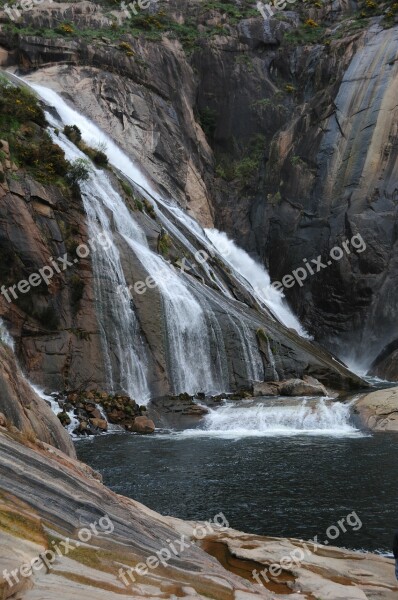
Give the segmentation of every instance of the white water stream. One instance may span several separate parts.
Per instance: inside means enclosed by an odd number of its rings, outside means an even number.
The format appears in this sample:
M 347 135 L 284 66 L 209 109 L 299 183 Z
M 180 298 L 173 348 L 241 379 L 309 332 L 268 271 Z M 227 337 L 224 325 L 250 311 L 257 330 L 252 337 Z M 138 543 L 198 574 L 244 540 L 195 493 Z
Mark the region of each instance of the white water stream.
M 351 437 L 361 437 L 365 435 L 350 423 L 350 404 L 322 399 L 304 398 L 294 401 L 287 398 L 274 403 L 252 402 L 227 402 L 222 406 L 212 411 L 205 417 L 203 425 L 199 428 L 187 430 L 174 435 L 185 437 L 209 436 L 214 437 L 231 438 L 283 436 L 296 436 L 300 435 L 313 436 Z
M 81 185 L 90 238 L 94 239 L 105 232 L 110 244 L 105 248 L 98 245 L 92 256 L 96 290 L 97 314 L 102 338 L 106 379 L 110 390 L 121 388 L 141 403 L 147 403 L 150 398 L 148 379 L 148 357 L 134 308 L 126 295 L 115 293 L 116 289 L 128 288 L 119 251 L 121 239 L 127 244 L 135 258 L 139 260 L 147 273 L 153 278 L 160 293 L 163 307 L 168 363 L 168 377 L 174 393 L 187 392 L 191 394 L 198 392 L 216 393 L 228 391 L 230 378 L 222 333 L 206 293 L 201 293 L 195 282 L 172 267 L 160 256 L 150 249 L 143 231 L 104 171 L 96 169 L 93 164 L 91 178 Z M 246 253 L 220 232 L 213 230 L 205 232 L 196 222 L 179 207 L 160 197 L 140 170 L 114 142 L 92 122 L 69 106 L 56 92 L 40 85 L 30 85 L 46 103 L 56 109 L 62 123 L 50 112 L 46 116 L 54 129 L 64 125 L 76 125 L 81 131 L 83 140 L 90 146 L 104 145 L 110 162 L 142 190 L 143 194 L 154 206 L 163 225 L 192 252 L 196 247 L 188 240 L 189 236 L 220 256 L 217 248 L 221 243 L 228 248 L 227 260 L 237 281 L 259 302 L 270 309 L 277 320 L 305 335 L 301 325 L 288 308 L 281 294 L 271 287 L 268 273 Z M 247 381 L 260 380 L 265 377 L 254 331 L 229 304 L 226 312 L 233 325 L 246 369 Z M 70 161 L 86 157 L 64 135 L 53 135 L 54 142 L 61 146 Z M 231 293 L 213 272 L 211 277 L 225 298 L 231 299 Z M 166 215 L 166 211 L 182 227 L 176 227 Z M 210 276 L 209 264 L 202 266 Z

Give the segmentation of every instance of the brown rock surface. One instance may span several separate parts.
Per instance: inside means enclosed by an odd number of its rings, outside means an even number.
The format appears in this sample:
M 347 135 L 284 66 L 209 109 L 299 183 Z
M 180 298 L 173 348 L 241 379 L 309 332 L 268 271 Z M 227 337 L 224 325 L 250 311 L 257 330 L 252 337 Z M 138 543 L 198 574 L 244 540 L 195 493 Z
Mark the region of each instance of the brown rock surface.
M 386 389 L 374 392 L 361 397 L 355 404 L 354 413 L 358 414 L 363 424 L 370 429 L 375 431 L 394 432 L 398 432 L 398 387 Z
M 59 448 L 71 456 L 75 456 L 74 446 L 68 434 L 62 426 L 59 420 L 45 401 L 37 395 L 24 376 L 16 362 L 15 357 L 11 349 L 0 342 L 0 411 L 10 424 L 26 435 L 35 438 Z
M 144 416 L 140 416 L 135 418 L 134 423 L 132 427 L 132 431 L 142 434 L 150 434 L 154 433 L 155 429 L 155 425 L 153 421 Z

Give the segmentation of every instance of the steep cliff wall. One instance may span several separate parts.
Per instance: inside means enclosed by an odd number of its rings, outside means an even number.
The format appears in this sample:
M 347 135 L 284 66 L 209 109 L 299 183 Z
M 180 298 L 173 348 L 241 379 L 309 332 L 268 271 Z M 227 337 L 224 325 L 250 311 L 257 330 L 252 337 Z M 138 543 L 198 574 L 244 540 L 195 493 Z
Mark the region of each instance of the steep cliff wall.
M 265 307 L 261 308 L 256 299 L 218 255 L 203 264 L 194 257 L 207 246 L 203 233 L 195 234 L 195 225 L 184 225 L 185 218 L 160 204 L 155 209 L 146 197 L 141 199 L 109 164 L 106 171 L 87 161 L 86 154 L 56 127 L 65 128 L 56 110 L 47 105 L 48 119 L 53 119 L 52 138 L 45 130 L 44 112 L 31 92 L 3 81 L 1 105 L 2 121 L 2 246 L 5 259 L 2 269 L 2 315 L 9 326 L 21 364 L 33 381 L 52 391 L 94 388 L 107 391 L 126 391 L 140 402 L 165 394 L 197 391 L 220 392 L 250 387 L 253 380 L 298 377 L 310 374 L 339 389 L 361 386 L 361 382 L 330 356 L 278 322 Z M 141 295 L 135 284 L 146 280 L 148 274 L 155 277 L 155 285 L 149 284 Z M 95 160 L 105 160 L 103 153 L 78 143 Z M 113 145 L 110 149 L 114 160 L 129 161 Z M 69 110 L 59 97 L 52 96 L 60 111 Z M 93 127 L 72 110 L 75 119 L 85 128 Z M 178 274 L 186 260 L 189 276 Z M 85 181 L 80 188 L 74 179 L 77 175 Z M 136 169 L 128 161 L 127 173 Z M 165 268 L 167 278 L 158 274 Z
M 397 114 L 396 5 L 392 2 L 309 3 L 290 7 L 265 21 L 252 2 L 158 2 L 136 16 L 122 11 L 113 3 L 43 3 L 23 12 L 13 23 L 3 12 L 0 42 L 4 46 L 3 64 L 17 64 L 26 72 L 37 69 L 35 80 L 45 81 L 70 97 L 84 113 L 89 114 L 146 168 L 152 179 L 195 214 L 204 225 L 216 224 L 265 261 L 273 278 L 278 280 L 302 264 L 303 259 L 315 259 L 358 232 L 367 243 L 367 251 L 359 256 L 352 253 L 304 283 L 284 291 L 314 336 L 342 355 L 368 363 L 396 336 L 396 315 L 392 289 L 396 270 L 394 265 L 397 138 Z

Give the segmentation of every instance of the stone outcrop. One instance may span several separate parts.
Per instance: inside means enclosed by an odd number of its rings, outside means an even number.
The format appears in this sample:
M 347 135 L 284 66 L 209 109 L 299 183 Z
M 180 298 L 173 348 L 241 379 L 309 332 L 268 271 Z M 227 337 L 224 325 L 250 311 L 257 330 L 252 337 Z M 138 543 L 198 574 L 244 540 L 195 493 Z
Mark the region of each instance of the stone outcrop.
M 144 434 L 150 434 L 154 433 L 155 429 L 155 425 L 153 421 L 144 416 L 140 416 L 135 418 L 134 423 L 132 427 L 132 430 L 137 433 Z
M 396 340 L 388 344 L 376 358 L 371 366 L 369 373 L 372 375 L 388 381 L 398 381 L 398 341 Z
M 102 484 L 98 475 L 88 467 L 44 443 L 24 445 L 0 428 L 0 595 L 5 600 L 17 596 L 22 600 L 57 596 L 65 600 L 74 600 L 77 595 L 91 600 L 105 600 L 171 598 L 230 600 L 248 600 L 285 598 L 311 600 L 315 597 L 333 600 L 393 600 L 398 590 L 394 575 L 393 560 L 370 554 L 362 554 L 332 547 L 318 546 L 298 540 L 269 538 L 246 534 L 226 528 L 226 517 L 215 519 L 222 529 L 162 516 L 132 500 L 113 493 Z M 264 586 L 257 583 L 251 575 L 254 569 L 260 572 L 285 558 L 282 574 L 270 575 Z M 182 538 L 185 543 L 184 549 L 156 567 L 156 553 L 168 548 L 171 541 L 178 545 Z M 296 556 L 299 549 L 305 555 L 302 561 L 286 563 L 286 557 Z M 46 568 L 39 555 L 48 560 Z M 69 544 L 63 545 L 64 538 L 69 538 Z M 208 515 L 211 522 L 217 515 Z M 50 553 L 57 547 L 61 552 Z M 10 574 L 16 570 L 17 579 Z
M 78 423 L 71 433 L 78 435 L 96 435 L 108 431 L 108 423 L 119 426 L 120 430 L 146 434 L 155 432 L 155 423 L 146 417 L 146 406 L 140 406 L 128 396 L 119 394 L 107 394 L 106 392 L 78 390 L 74 392 L 53 394 L 54 402 L 58 404 L 61 411 L 57 416 L 61 423 L 68 428 L 71 424 L 71 413 Z
M 102 485 L 92 470 L 45 445 L 34 449 L 22 445 L 0 430 L 0 490 L 1 496 L 0 543 L 0 592 L 3 599 L 11 598 L 18 590 L 20 598 L 28 600 L 33 594 L 39 597 L 58 596 L 64 600 L 72 600 L 77 594 L 90 600 L 136 598 L 191 598 L 238 599 L 272 598 L 268 592 L 256 589 L 254 585 L 227 571 L 213 558 L 193 544 L 162 566 L 142 574 L 136 573 L 135 582 L 127 576 L 125 584 L 118 574 L 120 569 L 125 573 L 148 558 L 180 538 L 179 531 L 164 518 L 130 499 L 119 496 Z M 63 547 L 60 541 L 70 537 L 72 549 L 65 555 L 57 556 L 52 567 L 24 572 L 15 587 L 10 587 L 2 570 L 12 571 L 31 561 L 58 542 L 62 554 Z M 84 536 L 86 543 L 79 542 L 79 532 L 84 528 L 90 532 L 90 525 L 96 526 L 99 535 Z
M 253 387 L 253 393 L 254 397 L 267 396 L 327 396 L 327 389 L 318 381 L 314 378 L 305 376 L 303 380 L 298 379 L 276 382 L 263 382 L 255 383 Z
M 49 406 L 40 398 L 29 384 L 17 364 L 12 350 L 1 342 L 0 347 L 0 414 L 1 412 L 0 426 L 10 428 L 17 436 L 22 436 L 27 439 L 36 440 L 55 446 L 71 456 L 75 456 L 75 451 L 70 438 Z
M 362 397 L 356 402 L 353 412 L 359 417 L 361 424 L 374 431 L 393 432 L 398 432 L 398 388 L 390 388 L 392 389 L 379 390 Z

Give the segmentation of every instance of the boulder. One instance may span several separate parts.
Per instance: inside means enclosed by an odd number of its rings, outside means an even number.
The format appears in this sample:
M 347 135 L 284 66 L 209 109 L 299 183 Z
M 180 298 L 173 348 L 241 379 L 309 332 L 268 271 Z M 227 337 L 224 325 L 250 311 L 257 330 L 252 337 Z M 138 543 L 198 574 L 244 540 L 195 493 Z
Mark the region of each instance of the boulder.
M 253 397 L 270 396 L 275 396 L 279 395 L 279 384 L 276 382 L 256 382 L 253 386 Z
M 102 431 L 107 431 L 108 427 L 108 423 L 105 419 L 97 418 L 90 418 L 90 422 L 94 428 L 98 429 Z
M 356 403 L 354 409 L 354 414 L 358 415 L 362 425 L 374 431 L 383 432 L 398 432 L 398 387 L 383 390 L 379 390 L 361 397 Z
M 316 379 L 311 377 L 307 377 L 306 380 L 297 379 L 293 379 L 282 382 L 279 389 L 280 391 L 280 395 L 291 396 L 327 396 L 327 392 L 324 386 Z
M 278 382 L 258 382 L 253 385 L 253 397 L 270 396 L 327 396 L 327 390 L 317 379 L 305 375 L 303 379 L 294 379 Z
M 0 412 L 0 426 L 2 427 L 6 427 L 7 422 L 6 418 L 4 414 Z
M 136 417 L 134 423 L 132 427 L 132 431 L 142 434 L 150 434 L 154 433 L 155 429 L 155 425 L 153 421 L 144 416 L 139 416 L 141 417 Z

